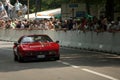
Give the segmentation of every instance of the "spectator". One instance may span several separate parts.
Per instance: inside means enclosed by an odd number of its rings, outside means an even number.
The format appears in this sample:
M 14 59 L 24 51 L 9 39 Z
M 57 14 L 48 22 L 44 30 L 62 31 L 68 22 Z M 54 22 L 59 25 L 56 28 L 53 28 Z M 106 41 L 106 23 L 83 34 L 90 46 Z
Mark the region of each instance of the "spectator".
M 62 23 L 62 29 L 64 30 L 68 29 L 68 20 L 64 20 Z
M 25 17 L 25 13 L 26 14 L 28 9 L 26 5 L 24 4 L 22 8 L 22 16 Z
M 45 19 L 44 21 L 45 29 L 48 30 L 49 30 L 49 20 Z
M 11 18 L 12 18 L 13 12 L 12 13 L 13 8 L 13 4 L 12 6 L 8 1 L 7 5 L 8 3 L 8 17 Z
M 115 27 L 115 22 L 113 21 L 111 21 L 111 24 L 109 26 L 109 31 L 111 32 L 115 30 L 116 26 Z
M 21 21 L 17 21 L 16 24 L 16 28 L 19 29 L 21 28 Z
M 52 21 L 50 20 L 48 20 L 49 31 L 50 30 L 54 30 L 55 27 Z
M 15 29 L 16 27 L 15 21 L 13 20 L 11 20 L 11 24 L 10 25 L 12 29 Z
M 107 18 L 103 18 L 101 22 L 101 27 L 103 31 L 107 31 L 107 24 L 108 26 Z
M 82 20 L 80 28 L 81 30 L 85 30 L 85 26 L 87 25 L 87 19 L 85 18 L 86 17 L 82 18 L 81 22 Z
M 4 20 L 0 20 L 0 28 L 5 29 L 5 21 Z
M 73 29 L 73 20 L 71 19 L 69 20 L 68 21 L 68 30 L 69 30 Z
M 28 22 L 25 18 L 24 23 L 25 28 L 29 28 L 29 24 L 30 26 L 29 22 L 29 20 Z
M 6 29 L 10 29 L 11 27 L 10 23 L 11 25 L 11 21 L 9 20 L 4 23 L 6 24 L 5 27 Z
M 80 30 L 81 22 L 79 18 L 76 22 L 76 29 L 79 30 Z
M 15 5 L 14 3 L 16 13 L 18 17 L 21 15 L 21 10 L 22 4 L 17 0 L 16 1 Z
M 8 14 L 8 2 L 5 0 L 3 0 L 3 4 L 6 11 Z
M 99 27 L 98 20 L 95 16 L 93 19 L 93 29 L 94 31 L 98 31 Z
M 8 16 L 4 7 L 1 1 L 0 3 L 0 19 L 3 19 L 8 17 Z

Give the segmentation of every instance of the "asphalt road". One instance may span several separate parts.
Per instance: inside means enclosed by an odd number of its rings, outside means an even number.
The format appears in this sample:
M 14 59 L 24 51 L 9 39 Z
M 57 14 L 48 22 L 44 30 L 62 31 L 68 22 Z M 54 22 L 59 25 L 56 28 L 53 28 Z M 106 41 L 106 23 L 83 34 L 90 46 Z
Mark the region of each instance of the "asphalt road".
M 0 41 L 0 80 L 120 80 L 120 55 L 115 55 L 107 53 L 97 52 L 88 51 L 76 49 L 66 48 L 61 48 L 60 51 L 61 55 L 61 59 L 57 61 L 34 61 L 34 62 L 32 61 L 24 63 L 14 62 L 13 58 L 13 54 L 12 49 L 13 43 L 9 42 L 4 42 Z

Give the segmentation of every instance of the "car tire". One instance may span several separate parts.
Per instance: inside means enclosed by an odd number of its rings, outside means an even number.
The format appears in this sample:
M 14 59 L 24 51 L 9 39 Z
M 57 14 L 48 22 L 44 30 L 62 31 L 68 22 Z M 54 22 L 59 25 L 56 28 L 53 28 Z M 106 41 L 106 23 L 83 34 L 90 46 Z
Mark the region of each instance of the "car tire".
M 60 57 L 56 57 L 55 60 L 60 60 Z
M 19 62 L 24 62 L 24 59 L 19 55 L 17 55 L 18 61 Z
M 16 54 L 14 52 L 14 61 L 18 61 L 18 58 Z

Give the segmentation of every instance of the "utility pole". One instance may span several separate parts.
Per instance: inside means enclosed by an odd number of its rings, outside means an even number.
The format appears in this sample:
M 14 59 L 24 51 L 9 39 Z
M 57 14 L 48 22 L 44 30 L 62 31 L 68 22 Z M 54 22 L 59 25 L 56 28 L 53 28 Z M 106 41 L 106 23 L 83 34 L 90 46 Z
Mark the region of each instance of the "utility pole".
M 35 17 L 38 11 L 41 11 L 41 4 L 42 0 L 35 0 Z
M 29 0 L 27 0 L 27 5 L 28 9 L 27 14 L 27 19 L 29 19 Z
M 89 0 L 85 0 L 86 8 L 87 13 L 90 15 L 90 7 Z

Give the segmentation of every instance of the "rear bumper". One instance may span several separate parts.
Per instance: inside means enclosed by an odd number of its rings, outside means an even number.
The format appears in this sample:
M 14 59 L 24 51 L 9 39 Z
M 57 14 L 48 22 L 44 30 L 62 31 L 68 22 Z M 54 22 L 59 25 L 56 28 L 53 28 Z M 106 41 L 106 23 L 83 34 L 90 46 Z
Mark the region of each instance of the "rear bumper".
M 52 59 L 59 60 L 60 59 L 60 55 L 35 55 L 33 56 L 23 56 L 22 58 L 25 60 L 48 60 Z
M 33 60 L 36 59 L 34 60 L 39 59 L 54 59 L 59 60 L 60 56 L 59 51 L 57 49 L 56 51 L 52 50 L 53 51 L 24 51 L 19 53 L 22 58 L 22 59 L 27 60 L 25 59 L 29 60 L 29 59 Z

